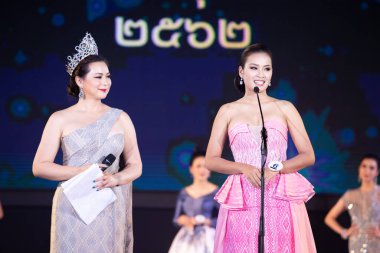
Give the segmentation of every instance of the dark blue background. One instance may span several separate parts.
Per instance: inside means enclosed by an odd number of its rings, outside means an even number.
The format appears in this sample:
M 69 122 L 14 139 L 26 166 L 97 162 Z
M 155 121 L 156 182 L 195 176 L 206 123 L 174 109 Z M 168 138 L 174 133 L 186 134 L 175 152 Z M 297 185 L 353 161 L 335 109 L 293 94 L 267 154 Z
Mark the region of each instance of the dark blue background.
M 357 168 L 359 156 L 366 152 L 380 153 L 379 140 L 380 105 L 378 95 L 380 91 L 379 46 L 379 29 L 378 24 L 380 1 L 227 1 L 206 1 L 206 9 L 196 9 L 196 1 L 90 0 L 86 1 L 16 1 L 3 6 L 0 18 L 1 37 L 0 52 L 0 72 L 2 91 L 0 95 L 0 188 L 7 189 L 53 188 L 57 183 L 34 178 L 31 173 L 31 165 L 47 118 L 53 111 L 67 107 L 76 102 L 65 93 L 68 77 L 65 69 L 66 57 L 74 52 L 74 48 L 88 30 L 97 42 L 100 54 L 109 59 L 113 84 L 110 94 L 104 102 L 111 106 L 123 109 L 131 116 L 136 128 L 143 161 L 143 176 L 135 182 L 134 187 L 140 190 L 177 190 L 190 181 L 187 169 L 188 156 L 196 144 L 206 149 L 213 119 L 218 108 L 224 103 L 239 98 L 240 94 L 234 89 L 232 80 L 236 72 L 239 56 L 242 50 L 223 49 L 216 39 L 210 48 L 202 50 L 191 48 L 186 41 L 186 33 L 182 28 L 181 48 L 159 49 L 150 38 L 145 46 L 137 48 L 119 47 L 114 40 L 115 29 L 114 20 L 116 16 L 147 21 L 150 32 L 162 17 L 179 18 L 190 18 L 194 21 L 204 21 L 210 23 L 216 31 L 219 17 L 238 22 L 247 21 L 252 29 L 252 43 L 263 42 L 273 50 L 274 73 L 270 95 L 292 101 L 301 113 L 316 153 L 316 165 L 301 172 L 316 186 L 317 192 L 338 193 L 357 185 Z M 295 154 L 294 146 L 289 144 L 289 157 Z M 221 183 L 224 176 L 214 176 L 213 181 Z M 226 156 L 231 157 L 227 150 Z

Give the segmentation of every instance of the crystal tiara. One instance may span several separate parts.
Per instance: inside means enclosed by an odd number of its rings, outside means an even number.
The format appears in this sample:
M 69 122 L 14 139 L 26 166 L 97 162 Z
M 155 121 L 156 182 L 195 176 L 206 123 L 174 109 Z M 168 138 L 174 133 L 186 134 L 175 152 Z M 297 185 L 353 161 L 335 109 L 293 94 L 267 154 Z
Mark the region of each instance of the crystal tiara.
M 98 55 L 98 49 L 95 40 L 88 31 L 78 46 L 75 47 L 75 50 L 78 52 L 72 56 L 73 57 L 69 56 L 67 57 L 68 61 L 66 68 L 67 73 L 71 76 L 74 70 L 81 60 L 90 55 Z

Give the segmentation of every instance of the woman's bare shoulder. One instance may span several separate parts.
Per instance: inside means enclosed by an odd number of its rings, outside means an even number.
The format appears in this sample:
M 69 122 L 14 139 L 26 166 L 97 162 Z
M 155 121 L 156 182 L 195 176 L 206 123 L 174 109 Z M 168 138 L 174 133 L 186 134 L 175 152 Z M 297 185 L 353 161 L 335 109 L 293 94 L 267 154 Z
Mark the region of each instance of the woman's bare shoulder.
M 245 104 L 241 99 L 234 101 L 224 104 L 220 107 L 220 111 L 231 112 L 235 111 Z
M 130 117 L 128 113 L 123 110 L 122 109 L 119 117 L 119 121 L 125 126 L 129 125 L 133 125 L 132 119 Z
M 282 100 L 273 98 L 273 102 L 282 109 L 285 110 L 294 110 L 296 109 L 292 102 L 286 100 Z
M 57 121 L 61 123 L 65 122 L 66 120 L 70 118 L 70 117 L 73 113 L 76 110 L 72 108 L 74 107 L 72 106 L 61 110 L 55 111 L 57 112 L 52 113 L 49 119 L 49 121 L 53 121 L 55 122 Z

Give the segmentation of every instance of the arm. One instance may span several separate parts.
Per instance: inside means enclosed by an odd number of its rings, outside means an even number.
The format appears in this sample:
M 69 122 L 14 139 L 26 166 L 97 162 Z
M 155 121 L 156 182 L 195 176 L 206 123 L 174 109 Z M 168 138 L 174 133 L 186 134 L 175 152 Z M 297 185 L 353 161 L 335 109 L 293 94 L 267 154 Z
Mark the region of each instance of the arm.
M 135 129 L 131 120 L 129 116 L 124 112 L 121 113 L 120 118 L 124 130 L 125 136 L 123 155 L 126 161 L 124 169 L 119 172 L 112 175 L 108 173 L 104 173 L 103 177 L 98 178 L 96 181 L 98 181 L 98 188 L 99 190 L 106 187 L 115 187 L 113 186 L 128 184 L 136 179 L 141 176 L 142 172 L 142 163 L 138 147 Z
M 219 210 L 219 204 L 215 199 L 214 201 L 214 196 L 215 194 L 212 194 L 212 197 L 210 197 L 206 198 L 204 203 L 202 204 L 208 207 L 211 205 L 211 209 L 209 214 L 208 211 L 208 209 L 204 209 L 206 215 L 204 215 L 205 219 L 205 221 L 201 223 L 197 223 L 200 224 L 206 225 L 210 227 L 216 228 L 217 223 L 217 219 Z M 218 187 L 213 191 L 216 193 L 219 189 Z M 210 217 L 208 218 L 205 217 Z
M 221 157 L 224 145 L 226 140 L 228 129 L 229 116 L 228 115 L 228 105 L 223 105 L 218 112 L 215 118 L 210 137 L 206 153 L 205 161 L 205 165 L 208 169 L 219 173 L 228 174 L 241 174 L 236 163 L 222 158 Z
M 218 215 L 220 206 L 219 203 L 217 203 L 214 199 L 214 205 L 212 215 L 209 226 L 216 228 Z
M 4 215 L 3 207 L 2 206 L 1 201 L 0 204 L 0 220 L 3 219 Z
M 252 184 L 256 185 L 260 184 L 259 174 L 259 170 L 252 166 L 247 164 L 229 161 L 225 159 L 221 158 L 222 153 L 228 130 L 229 114 L 228 116 L 229 107 L 230 105 L 226 104 L 221 107 L 216 116 L 214 122 L 206 153 L 205 166 L 209 169 L 216 172 L 226 174 L 239 174 L 243 173 Z
M 352 225 L 348 230 L 341 226 L 340 225 L 336 220 L 339 215 L 346 210 L 346 208 L 343 200 L 339 198 L 339 200 L 328 213 L 325 218 L 324 221 L 326 225 L 332 229 L 332 230 L 341 235 L 341 237 L 345 239 L 356 231 L 356 226 Z
M 193 227 L 195 223 L 195 219 L 185 214 L 183 208 L 183 195 L 181 190 L 177 198 L 175 213 L 173 220 L 174 224 L 181 226 L 189 227 L 189 228 Z
M 291 137 L 295 145 L 298 152 L 298 155 L 288 160 L 283 162 L 284 167 L 281 173 L 290 173 L 295 172 L 303 168 L 313 165 L 315 161 L 314 151 L 300 115 L 294 106 L 289 102 L 285 101 L 281 101 L 282 104 L 280 108 L 286 117 L 287 123 Z
M 71 178 L 89 167 L 89 165 L 78 167 L 64 166 L 53 163 L 59 148 L 62 129 L 61 129 L 63 122 L 62 116 L 57 112 L 51 115 L 47 123 L 43 132 L 42 137 L 33 162 L 33 172 L 34 176 L 50 180 L 54 180 L 58 181 L 67 180 Z

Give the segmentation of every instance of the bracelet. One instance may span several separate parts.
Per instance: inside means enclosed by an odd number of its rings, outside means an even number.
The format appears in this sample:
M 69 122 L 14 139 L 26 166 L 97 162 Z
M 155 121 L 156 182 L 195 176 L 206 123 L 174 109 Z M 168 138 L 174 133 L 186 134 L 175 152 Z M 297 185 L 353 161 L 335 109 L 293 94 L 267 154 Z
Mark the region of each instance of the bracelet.
M 194 218 L 197 224 L 201 224 L 205 222 L 206 220 L 205 216 L 201 215 L 196 215 Z
M 347 240 L 348 236 L 348 230 L 346 229 L 342 229 L 341 233 L 340 234 L 342 239 Z
M 278 172 L 280 172 L 283 168 L 283 164 L 279 161 L 271 161 L 270 163 L 269 161 L 268 167 L 271 171 Z

